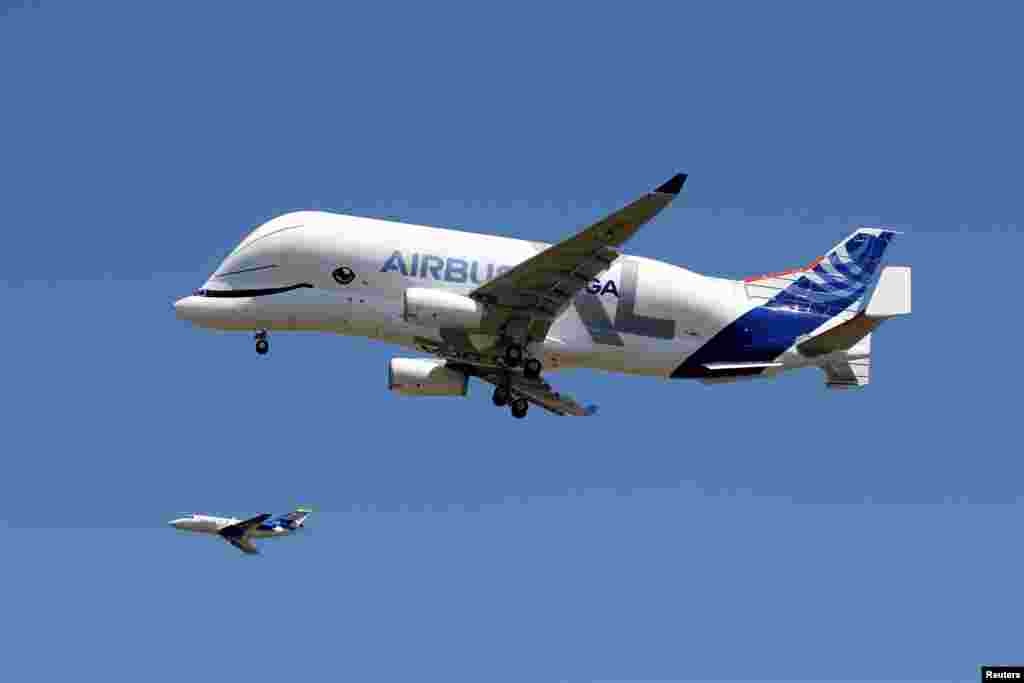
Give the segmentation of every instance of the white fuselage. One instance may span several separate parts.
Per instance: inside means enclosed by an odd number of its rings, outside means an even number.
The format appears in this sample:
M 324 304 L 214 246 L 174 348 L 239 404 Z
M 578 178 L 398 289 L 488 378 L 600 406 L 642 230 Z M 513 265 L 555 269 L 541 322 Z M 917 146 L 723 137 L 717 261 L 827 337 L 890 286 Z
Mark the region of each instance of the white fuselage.
M 466 295 L 480 284 L 538 253 L 549 245 L 503 237 L 320 212 L 293 212 L 273 219 L 250 234 L 209 279 L 202 289 L 234 292 L 235 296 L 188 296 L 175 303 L 178 316 L 202 327 L 227 330 L 289 330 L 322 331 L 377 339 L 436 354 L 450 342 L 443 330 L 408 322 L 403 316 L 403 294 L 408 287 L 435 288 Z M 727 326 L 757 306 L 741 282 L 705 276 L 660 261 L 625 255 L 600 274 L 553 323 L 545 340 L 530 347 L 530 354 L 542 360 L 546 369 L 585 367 L 625 373 L 668 377 L 687 358 Z M 782 353 L 779 359 L 794 367 L 805 364 L 798 354 Z M 336 277 L 338 268 L 347 267 L 355 277 L 345 284 Z
M 209 534 L 218 534 L 225 528 L 244 520 L 240 519 L 198 514 L 172 520 L 167 524 L 179 530 Z M 261 525 L 251 528 L 246 534 L 256 538 L 284 535 L 291 533 L 291 529 L 278 525 L 268 528 Z

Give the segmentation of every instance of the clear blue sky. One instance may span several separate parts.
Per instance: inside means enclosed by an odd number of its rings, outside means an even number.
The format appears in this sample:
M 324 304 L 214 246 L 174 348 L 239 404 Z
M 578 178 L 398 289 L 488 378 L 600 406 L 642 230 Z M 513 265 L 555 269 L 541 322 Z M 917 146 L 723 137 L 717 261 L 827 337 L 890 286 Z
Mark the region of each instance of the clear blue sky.
M 978 664 L 1024 660 L 1021 583 L 1020 322 L 1014 303 L 1022 252 L 1020 6 L 1012 3 L 620 3 L 616 10 L 597 3 L 98 3 L 5 1 L 0 10 L 0 169 L 3 451 L 0 497 L 3 680 L 180 680 L 534 681 L 728 679 L 976 679 Z M 915 313 L 875 335 L 874 385 L 859 393 L 827 393 L 816 370 L 767 382 L 716 387 L 578 371 L 554 376 L 560 387 L 602 407 L 595 419 L 510 418 L 476 385 L 469 399 L 403 400 L 386 392 L 384 366 L 396 349 L 354 338 L 277 334 L 269 357 L 257 358 L 248 335 L 202 332 L 174 319 L 171 302 L 196 287 L 246 231 L 282 211 L 316 207 L 554 242 L 678 172 L 691 173 L 686 196 L 636 237 L 629 250 L 708 273 L 735 277 L 803 264 L 832 246 L 858 221 L 899 225 L 891 259 L 915 267 Z M 318 507 L 305 537 L 263 543 L 264 556 L 252 559 L 213 539 L 183 536 L 164 525 L 179 512 L 283 512 L 298 502 Z

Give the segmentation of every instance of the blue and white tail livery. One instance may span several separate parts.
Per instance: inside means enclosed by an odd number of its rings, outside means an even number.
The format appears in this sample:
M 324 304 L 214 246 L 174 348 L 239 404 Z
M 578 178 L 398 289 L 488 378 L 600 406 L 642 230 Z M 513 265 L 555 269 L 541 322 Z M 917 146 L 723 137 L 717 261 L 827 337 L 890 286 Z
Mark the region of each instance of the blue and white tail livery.
M 255 331 L 257 353 L 269 351 L 268 331 L 316 331 L 370 337 L 426 354 L 389 361 L 386 386 L 397 394 L 420 396 L 466 396 L 471 377 L 494 385 L 492 401 L 522 418 L 532 404 L 556 415 L 594 415 L 597 409 L 555 389 L 546 381 L 552 372 L 573 367 L 669 378 L 693 378 L 709 383 L 768 376 L 803 367 L 820 367 L 830 388 L 862 387 L 870 381 L 871 335 L 882 321 L 910 313 L 910 267 L 883 266 L 895 232 L 882 227 L 862 227 L 806 267 L 733 281 L 704 275 L 661 261 L 624 254 L 620 247 L 679 194 L 687 177 L 681 173 L 640 198 L 555 245 L 488 235 L 313 211 L 289 213 L 275 218 L 251 232 L 196 293 L 175 303 L 178 317 L 206 328 Z
M 814 310 L 833 315 L 860 307 L 878 272 L 879 265 L 894 233 L 888 230 L 873 228 L 861 228 L 801 273 L 800 277 L 775 296 L 771 305 Z
M 802 268 L 745 278 L 743 288 L 750 306 L 695 352 L 673 373 L 673 377 L 691 377 L 711 381 L 730 381 L 742 376 L 770 376 L 783 370 L 813 364 L 824 368 L 828 379 L 830 371 L 829 363 L 865 360 L 864 346 L 870 344 L 870 330 L 856 340 L 847 334 L 834 349 L 829 347 L 828 352 L 811 355 L 797 346 L 853 319 L 866 303 L 881 270 L 880 265 L 895 232 L 888 229 L 861 227 L 824 255 Z M 909 313 L 909 269 L 906 275 L 906 300 Z M 863 344 L 854 351 L 852 347 L 863 340 Z M 839 386 L 835 382 L 827 381 L 828 386 Z M 865 378 L 858 386 L 868 383 Z

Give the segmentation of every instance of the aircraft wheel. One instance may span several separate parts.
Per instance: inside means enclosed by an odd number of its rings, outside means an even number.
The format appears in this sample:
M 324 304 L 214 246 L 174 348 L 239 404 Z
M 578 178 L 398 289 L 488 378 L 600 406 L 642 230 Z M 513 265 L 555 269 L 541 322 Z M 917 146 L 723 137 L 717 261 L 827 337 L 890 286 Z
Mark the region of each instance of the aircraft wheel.
M 511 402 L 511 412 L 512 416 L 518 419 L 524 418 L 527 414 L 529 408 L 529 404 L 527 400 L 523 398 L 518 398 Z
M 535 379 L 539 377 L 543 368 L 542 364 L 538 359 L 530 358 L 524 364 L 524 374 L 527 379 Z
M 504 353 L 504 359 L 507 366 L 512 367 L 517 367 L 522 362 L 524 353 L 522 345 L 517 344 L 512 344 L 507 346 Z
M 261 355 L 265 355 L 269 350 L 269 342 L 265 339 L 261 338 L 256 340 L 256 352 Z
M 498 407 L 503 407 L 509 403 L 510 397 L 508 390 L 503 387 L 496 387 L 492 397 L 493 404 Z

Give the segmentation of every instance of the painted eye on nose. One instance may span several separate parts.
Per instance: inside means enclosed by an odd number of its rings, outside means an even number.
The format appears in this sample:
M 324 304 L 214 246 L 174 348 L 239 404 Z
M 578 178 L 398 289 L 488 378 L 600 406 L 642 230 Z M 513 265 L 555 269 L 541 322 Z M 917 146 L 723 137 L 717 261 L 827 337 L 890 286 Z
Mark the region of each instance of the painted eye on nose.
M 332 276 L 335 281 L 342 285 L 346 285 L 351 283 L 355 279 L 356 275 L 352 269 L 345 266 L 341 266 L 333 271 Z

